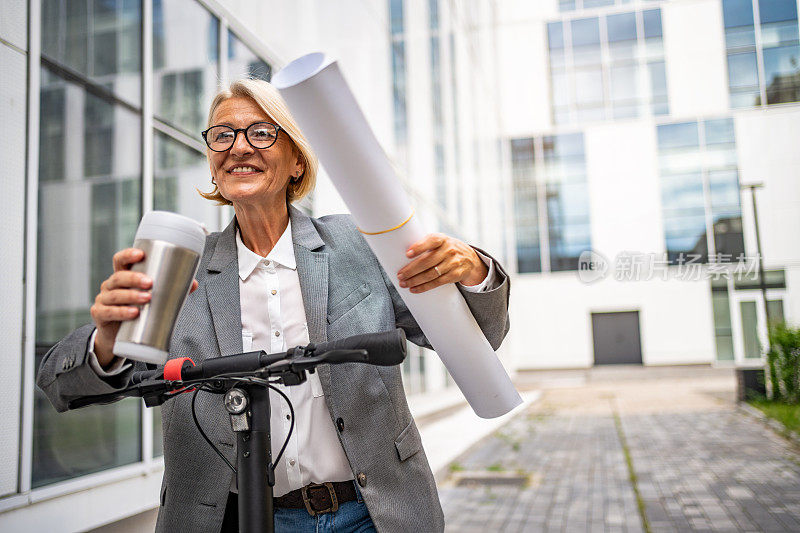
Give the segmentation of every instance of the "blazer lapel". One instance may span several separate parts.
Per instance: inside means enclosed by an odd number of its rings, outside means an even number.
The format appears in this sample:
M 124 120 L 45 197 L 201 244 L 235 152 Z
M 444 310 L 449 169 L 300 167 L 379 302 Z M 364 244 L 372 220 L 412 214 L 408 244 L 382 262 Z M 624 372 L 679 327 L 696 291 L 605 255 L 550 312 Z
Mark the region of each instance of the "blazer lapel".
M 236 223 L 235 217 L 228 226 L 221 234 L 217 241 L 215 249 L 207 267 L 209 273 L 206 283 L 206 292 L 221 356 L 239 353 L 242 351 L 240 296 L 239 292 L 238 265 L 235 239 Z
M 324 243 L 312 221 L 309 217 L 294 207 L 289 205 L 289 213 L 291 218 L 292 232 L 297 269 L 308 327 L 309 338 L 312 343 L 327 342 L 328 279 L 328 254 L 318 250 L 324 247 Z M 331 390 L 330 366 L 326 364 L 317 368 L 325 396 L 330 398 Z

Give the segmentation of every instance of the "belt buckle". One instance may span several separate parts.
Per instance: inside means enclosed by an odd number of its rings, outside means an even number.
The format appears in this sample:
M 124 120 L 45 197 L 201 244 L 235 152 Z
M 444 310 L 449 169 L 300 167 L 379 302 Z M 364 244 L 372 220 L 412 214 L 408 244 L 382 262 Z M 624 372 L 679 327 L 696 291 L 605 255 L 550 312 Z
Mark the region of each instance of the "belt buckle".
M 306 510 L 312 517 L 321 514 L 332 512 L 336 512 L 339 508 L 338 501 L 334 488 L 331 482 L 326 482 L 321 484 L 310 484 L 301 488 L 301 492 Z M 315 510 L 311 503 L 311 499 L 309 495 L 309 490 L 317 489 L 318 488 L 326 488 L 329 493 L 331 501 L 331 506 L 325 509 Z

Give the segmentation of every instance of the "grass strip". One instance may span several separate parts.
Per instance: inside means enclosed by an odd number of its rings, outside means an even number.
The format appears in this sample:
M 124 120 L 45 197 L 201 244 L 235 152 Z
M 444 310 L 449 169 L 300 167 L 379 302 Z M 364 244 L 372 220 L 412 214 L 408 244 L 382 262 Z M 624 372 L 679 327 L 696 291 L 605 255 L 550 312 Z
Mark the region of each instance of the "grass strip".
M 629 475 L 629 479 L 632 485 L 636 500 L 639 513 L 645 533 L 651 533 L 652 531 L 646 513 L 646 508 L 638 487 L 638 479 L 634 469 L 632 458 L 622 426 L 620 417 L 615 408 L 613 414 L 617 432 L 623 451 Z
M 760 410 L 768 417 L 778 421 L 788 430 L 800 433 L 800 405 L 796 405 L 788 404 L 766 400 L 751 400 L 750 404 Z

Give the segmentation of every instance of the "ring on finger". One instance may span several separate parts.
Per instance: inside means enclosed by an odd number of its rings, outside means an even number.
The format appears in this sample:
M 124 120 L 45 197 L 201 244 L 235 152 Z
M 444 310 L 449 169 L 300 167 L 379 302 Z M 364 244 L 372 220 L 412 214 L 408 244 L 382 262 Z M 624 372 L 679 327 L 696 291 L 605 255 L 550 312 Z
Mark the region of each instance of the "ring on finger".
M 437 275 L 437 277 L 441 277 L 441 274 L 437 266 L 434 266 L 433 268 Z

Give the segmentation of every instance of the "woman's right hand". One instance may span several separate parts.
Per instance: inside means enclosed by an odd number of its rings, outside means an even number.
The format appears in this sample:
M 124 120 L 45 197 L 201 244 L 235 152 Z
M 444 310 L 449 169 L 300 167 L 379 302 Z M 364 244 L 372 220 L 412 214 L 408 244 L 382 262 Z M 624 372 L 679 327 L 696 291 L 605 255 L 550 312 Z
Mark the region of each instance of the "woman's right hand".
M 122 321 L 135 319 L 139 313 L 138 305 L 142 305 L 150 300 L 151 295 L 148 291 L 152 286 L 152 280 L 143 273 L 131 271 L 131 266 L 144 260 L 145 254 L 141 249 L 127 248 L 116 253 L 113 257 L 113 263 L 114 273 L 101 284 L 101 291 L 96 297 L 94 305 L 89 309 L 97 329 L 95 340 L 95 351 L 99 364 L 105 368 L 110 364 L 114 357 L 112 350 L 116 336 Z

